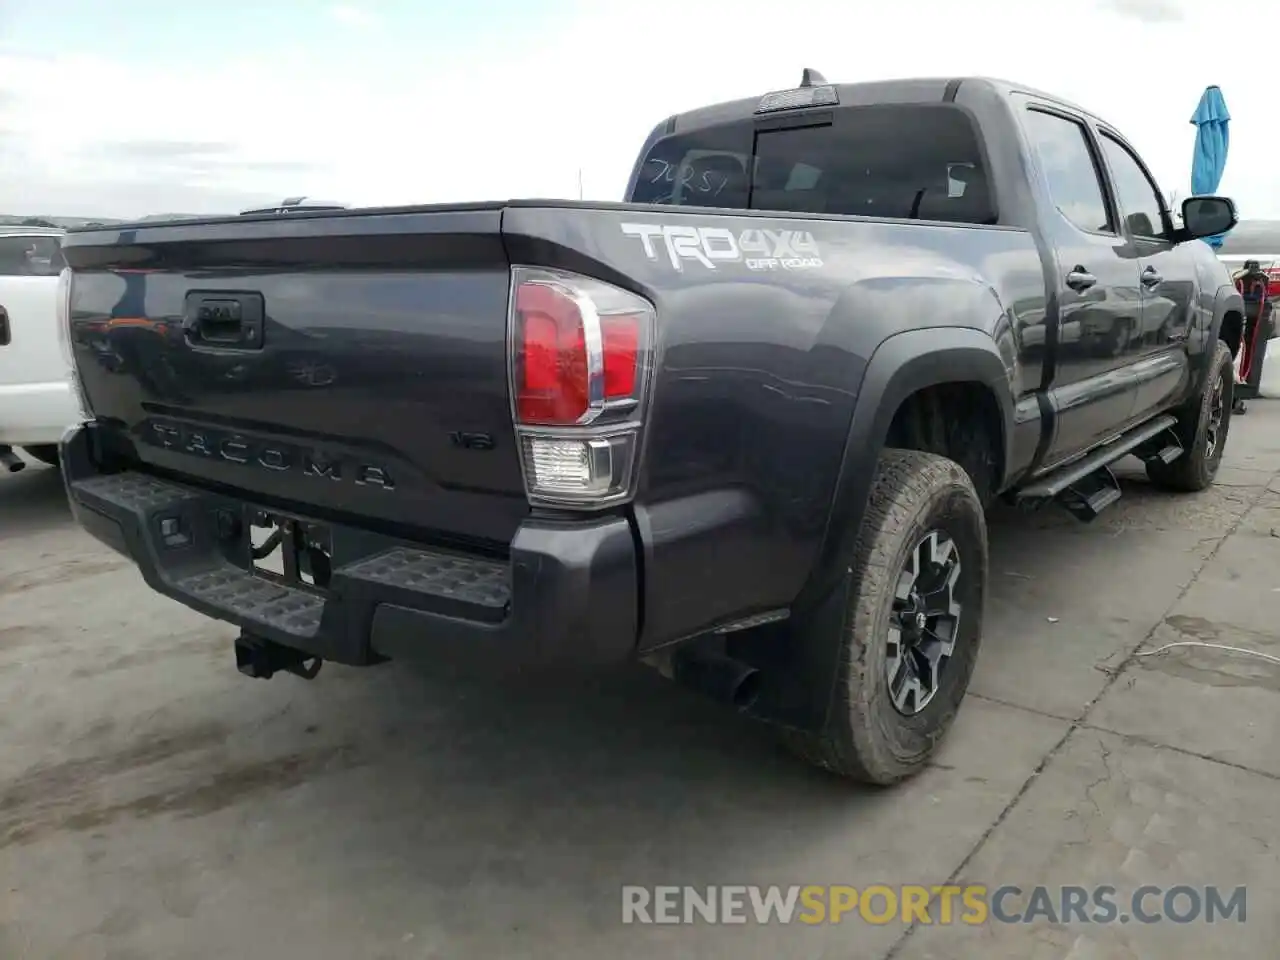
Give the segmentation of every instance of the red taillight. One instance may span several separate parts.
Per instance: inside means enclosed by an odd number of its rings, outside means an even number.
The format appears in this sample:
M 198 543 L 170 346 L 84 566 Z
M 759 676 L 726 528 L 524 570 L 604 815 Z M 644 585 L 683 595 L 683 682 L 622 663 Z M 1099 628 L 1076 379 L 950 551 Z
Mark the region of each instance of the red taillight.
M 580 306 L 572 295 L 552 285 L 534 282 L 522 282 L 515 289 L 515 307 L 518 322 L 517 361 L 517 415 L 522 422 L 534 424 L 574 424 L 587 412 L 589 405 L 589 384 L 585 329 Z
M 515 290 L 514 302 L 516 329 L 516 412 L 521 423 L 532 425 L 571 425 L 583 422 L 593 407 L 592 378 L 600 380 L 595 395 L 596 403 L 632 398 L 636 393 L 644 315 L 623 313 L 601 314 L 588 295 L 541 279 L 519 281 Z M 593 369 L 593 350 L 589 351 L 588 341 L 598 341 L 598 369 Z
M 632 495 L 649 378 L 656 316 L 652 304 L 638 295 L 591 278 L 556 270 L 515 267 L 510 322 L 511 375 L 515 424 L 520 443 L 527 493 L 531 502 L 592 509 L 624 501 Z
M 606 401 L 629 397 L 635 392 L 642 317 L 624 314 L 601 318 L 602 324 L 604 391 Z

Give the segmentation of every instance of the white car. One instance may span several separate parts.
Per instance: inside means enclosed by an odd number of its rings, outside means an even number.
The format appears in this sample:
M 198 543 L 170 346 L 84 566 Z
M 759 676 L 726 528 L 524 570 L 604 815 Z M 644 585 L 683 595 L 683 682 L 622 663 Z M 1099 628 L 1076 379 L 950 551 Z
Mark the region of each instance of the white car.
M 77 421 L 79 410 L 59 338 L 57 318 L 60 273 L 64 265 L 61 250 L 62 231 L 52 228 L 0 226 L 0 466 L 14 473 L 25 465 L 12 448 L 20 447 L 33 458 L 55 466 L 59 460 L 57 444 L 63 432 Z

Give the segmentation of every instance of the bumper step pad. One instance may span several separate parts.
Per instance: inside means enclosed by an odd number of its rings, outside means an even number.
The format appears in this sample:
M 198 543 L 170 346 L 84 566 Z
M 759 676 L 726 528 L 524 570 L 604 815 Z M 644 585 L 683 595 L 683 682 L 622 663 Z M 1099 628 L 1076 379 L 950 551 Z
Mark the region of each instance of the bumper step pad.
M 510 574 L 506 565 L 495 562 L 406 548 L 396 548 L 343 567 L 337 572 L 344 576 L 471 604 L 498 613 L 505 613 L 510 603 Z
M 504 563 L 414 547 L 394 546 L 336 567 L 326 593 L 288 585 L 250 571 L 228 559 L 216 537 L 216 512 L 245 510 L 243 501 L 197 490 L 132 471 L 74 480 L 69 489 L 79 505 L 113 520 L 130 533 L 131 553 L 150 581 L 157 581 L 163 592 L 219 618 L 285 641 L 312 641 L 328 628 L 344 633 L 340 608 L 349 600 L 390 599 L 414 608 L 492 625 L 500 623 L 509 614 L 511 602 L 510 567 Z M 165 542 L 162 525 L 165 517 L 181 517 L 192 537 L 177 548 Z M 334 607 L 333 624 L 325 624 L 326 608 Z M 340 547 L 334 559 L 341 561 Z
M 313 637 L 319 629 L 325 603 L 322 597 L 250 574 L 228 563 L 218 569 L 197 574 L 177 581 L 176 587 L 209 605 L 225 611 L 234 618 L 270 625 L 286 633 L 300 637 Z

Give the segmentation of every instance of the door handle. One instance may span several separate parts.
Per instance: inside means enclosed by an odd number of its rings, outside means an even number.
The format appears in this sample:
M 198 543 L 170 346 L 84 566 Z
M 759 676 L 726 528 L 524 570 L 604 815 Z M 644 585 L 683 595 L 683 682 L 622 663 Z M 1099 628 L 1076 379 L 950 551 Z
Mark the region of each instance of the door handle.
M 1149 266 L 1143 272 L 1141 278 L 1141 282 L 1144 287 L 1153 288 L 1163 282 L 1163 277 L 1154 268 Z
M 1066 285 L 1075 292 L 1082 293 L 1092 288 L 1097 282 L 1097 278 L 1081 266 L 1077 266 L 1066 275 Z
M 5 346 L 9 345 L 11 338 L 9 319 L 7 312 L 3 306 L 0 306 L 0 346 Z

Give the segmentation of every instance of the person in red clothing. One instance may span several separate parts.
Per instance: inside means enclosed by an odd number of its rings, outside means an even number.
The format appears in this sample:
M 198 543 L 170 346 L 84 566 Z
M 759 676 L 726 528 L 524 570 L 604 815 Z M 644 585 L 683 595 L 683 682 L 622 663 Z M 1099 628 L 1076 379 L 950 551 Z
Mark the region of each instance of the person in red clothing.
M 1235 413 L 1246 413 L 1245 398 L 1257 396 L 1257 389 L 1261 374 L 1261 365 L 1267 342 L 1273 333 L 1272 308 L 1269 292 L 1275 278 L 1256 260 L 1247 260 L 1242 270 L 1232 277 L 1245 302 L 1245 321 L 1241 331 L 1224 331 L 1224 339 L 1232 350 L 1233 359 L 1237 359 L 1236 398 L 1233 405 Z

